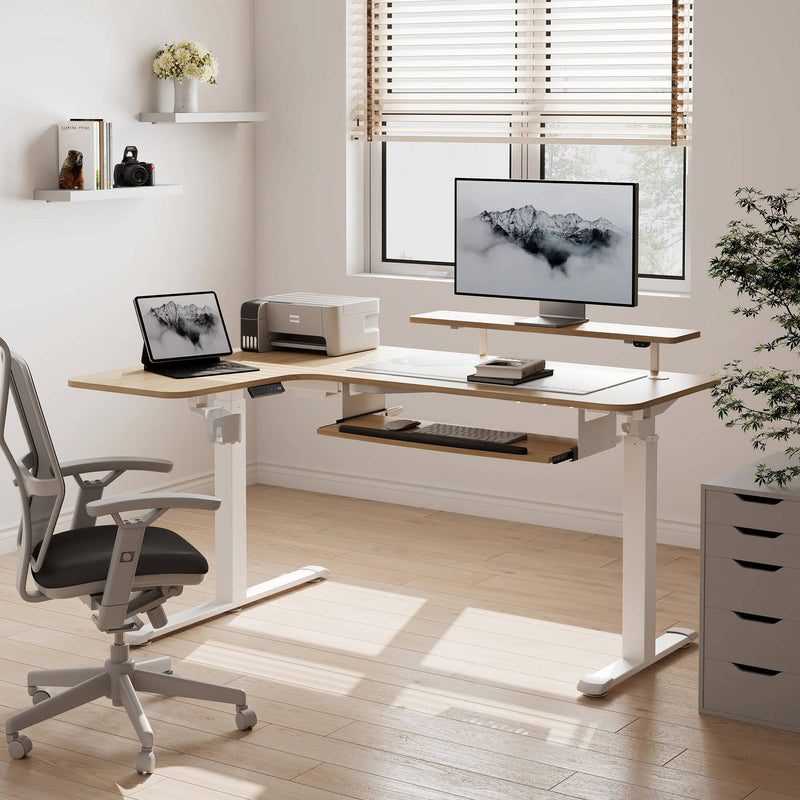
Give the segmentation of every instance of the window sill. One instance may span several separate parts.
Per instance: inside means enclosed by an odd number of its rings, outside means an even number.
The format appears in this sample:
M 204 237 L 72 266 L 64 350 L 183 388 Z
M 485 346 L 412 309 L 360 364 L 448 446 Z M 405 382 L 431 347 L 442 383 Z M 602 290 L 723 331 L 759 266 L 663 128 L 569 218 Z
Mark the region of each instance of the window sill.
M 663 290 L 640 290 L 638 293 L 639 297 L 655 297 L 666 298 L 687 299 L 691 299 L 691 292 L 687 290 L 685 291 Z
M 351 273 L 347 277 L 358 278 L 363 278 L 375 280 L 385 279 L 390 280 L 416 281 L 442 283 L 453 283 L 453 278 L 444 276 L 432 276 L 410 275 L 387 273 L 375 273 L 361 272 L 359 273 Z
M 390 280 L 413 281 L 429 283 L 452 284 L 454 280 L 450 277 L 408 275 L 389 273 L 373 273 L 361 272 L 348 274 L 349 278 L 363 278 L 371 280 Z M 648 297 L 678 299 L 691 299 L 691 293 L 688 287 L 683 290 L 671 289 L 639 289 L 639 297 Z

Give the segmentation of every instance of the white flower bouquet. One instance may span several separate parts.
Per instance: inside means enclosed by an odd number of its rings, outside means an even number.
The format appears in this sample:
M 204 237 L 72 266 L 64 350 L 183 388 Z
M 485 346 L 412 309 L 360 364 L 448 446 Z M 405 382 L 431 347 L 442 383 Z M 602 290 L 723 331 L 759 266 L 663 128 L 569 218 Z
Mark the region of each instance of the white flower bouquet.
M 153 72 L 156 78 L 163 79 L 173 78 L 181 82 L 185 78 L 195 78 L 202 82 L 215 85 L 218 72 L 218 63 L 210 51 L 201 43 L 197 41 L 181 41 L 166 45 L 156 53 L 153 63 Z

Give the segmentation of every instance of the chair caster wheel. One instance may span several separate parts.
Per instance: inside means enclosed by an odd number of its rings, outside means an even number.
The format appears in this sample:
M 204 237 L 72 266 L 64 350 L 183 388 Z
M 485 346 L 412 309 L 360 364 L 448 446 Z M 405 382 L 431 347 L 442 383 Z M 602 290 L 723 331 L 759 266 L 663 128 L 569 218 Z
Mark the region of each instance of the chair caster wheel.
M 240 731 L 244 731 L 251 730 L 257 722 L 257 717 L 255 712 L 245 706 L 237 710 L 235 719 L 237 727 Z
M 8 751 L 11 758 L 17 760 L 22 759 L 32 750 L 32 742 L 28 736 L 17 734 L 8 744 Z
M 37 688 L 32 697 L 32 701 L 34 705 L 45 701 L 51 698 L 51 694 L 48 689 L 41 688 Z
M 136 772 L 141 775 L 153 773 L 155 768 L 155 756 L 152 748 L 148 749 L 143 748 L 137 755 L 136 760 Z

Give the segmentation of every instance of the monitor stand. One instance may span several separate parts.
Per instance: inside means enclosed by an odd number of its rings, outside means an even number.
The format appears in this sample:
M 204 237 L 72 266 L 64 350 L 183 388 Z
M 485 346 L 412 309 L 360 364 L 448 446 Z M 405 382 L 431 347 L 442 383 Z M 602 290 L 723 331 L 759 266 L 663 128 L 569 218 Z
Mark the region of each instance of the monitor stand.
M 517 320 L 513 324 L 521 326 L 546 327 L 560 328 L 578 324 L 588 321 L 585 315 L 585 304 L 580 303 L 545 301 L 540 301 L 539 316 Z

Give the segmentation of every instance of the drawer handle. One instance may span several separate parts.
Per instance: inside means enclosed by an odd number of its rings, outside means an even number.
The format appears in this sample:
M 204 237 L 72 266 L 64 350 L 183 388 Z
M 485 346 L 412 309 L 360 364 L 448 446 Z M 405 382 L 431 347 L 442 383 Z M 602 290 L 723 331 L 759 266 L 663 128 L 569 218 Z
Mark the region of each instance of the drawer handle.
M 734 526 L 737 531 L 743 535 L 766 538 L 775 539 L 783 535 L 781 532 L 767 531 L 744 527 Z
M 734 666 L 741 671 L 754 673 L 769 676 L 774 676 L 780 674 L 781 671 L 747 665 L 733 662 Z
M 737 493 L 736 497 L 745 502 L 752 503 L 756 503 L 770 505 L 776 505 L 782 501 L 782 499 L 761 496 L 747 495 Z
M 734 559 L 735 563 L 744 568 L 753 569 L 771 572 L 775 572 L 783 568 L 781 566 L 765 564 L 756 562 Z
M 781 621 L 781 618 L 777 618 L 760 615 L 749 613 L 734 611 L 734 614 L 741 619 L 745 620 L 768 624 L 775 624 Z

